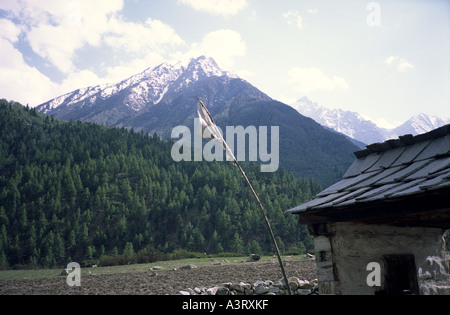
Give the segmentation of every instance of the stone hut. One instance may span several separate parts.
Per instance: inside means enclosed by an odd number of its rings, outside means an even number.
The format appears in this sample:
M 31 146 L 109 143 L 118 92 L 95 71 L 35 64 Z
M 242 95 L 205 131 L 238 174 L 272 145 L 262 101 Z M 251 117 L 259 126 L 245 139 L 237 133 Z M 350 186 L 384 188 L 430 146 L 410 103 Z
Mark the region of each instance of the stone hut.
M 449 250 L 450 208 L 450 124 L 422 135 L 415 136 L 407 135 L 398 139 L 370 145 L 364 150 L 355 152 L 356 159 L 343 176 L 342 180 L 324 190 L 313 200 L 287 211 L 299 216 L 300 223 L 308 225 L 309 232 L 314 236 L 319 288 L 320 294 L 386 294 L 390 295 L 403 294 L 415 294 L 426 295 L 443 294 L 450 295 L 450 254 Z

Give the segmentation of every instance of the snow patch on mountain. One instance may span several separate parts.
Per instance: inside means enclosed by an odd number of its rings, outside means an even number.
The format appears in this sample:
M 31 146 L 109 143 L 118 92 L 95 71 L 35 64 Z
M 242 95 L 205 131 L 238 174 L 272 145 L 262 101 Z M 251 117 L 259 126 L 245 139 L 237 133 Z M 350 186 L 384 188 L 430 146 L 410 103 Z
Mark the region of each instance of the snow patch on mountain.
M 153 68 L 149 68 L 142 72 L 118 83 L 114 84 L 106 84 L 83 88 L 60 96 L 39 106 L 38 109 L 45 114 L 47 114 L 61 106 L 67 107 L 76 106 L 80 108 L 87 106 L 93 106 L 97 101 L 104 100 L 118 94 L 123 93 L 123 104 L 134 111 L 140 111 L 149 106 L 158 104 L 170 89 L 180 89 L 205 77 L 209 77 L 216 76 L 220 77 L 225 76 L 229 78 L 237 78 L 237 76 L 229 72 L 223 71 L 212 58 L 202 56 L 195 59 L 191 59 L 187 65 L 180 63 L 170 64 L 166 62 L 159 65 Z
M 384 135 L 381 129 L 372 122 L 355 112 L 346 111 L 339 109 L 331 109 L 321 106 L 305 97 L 303 97 L 293 104 L 291 106 L 303 115 L 311 118 L 322 125 L 344 134 L 349 137 L 367 144 L 370 143 L 384 141 Z
M 349 111 L 345 111 L 341 109 L 331 109 L 321 106 L 305 97 L 290 105 L 302 115 L 312 118 L 320 124 L 364 143 L 369 144 L 397 138 L 402 135 L 409 134 L 415 135 L 425 133 L 450 123 L 450 118 L 442 118 L 422 113 L 412 117 L 402 125 L 392 129 L 388 129 L 379 127 L 373 122 L 366 119 L 358 113 Z
M 450 123 L 450 118 L 440 117 L 432 115 L 428 115 L 423 113 L 416 115 L 411 118 L 403 124 L 393 130 L 395 134 L 417 134 L 426 133 L 434 129 L 438 128 L 442 126 Z

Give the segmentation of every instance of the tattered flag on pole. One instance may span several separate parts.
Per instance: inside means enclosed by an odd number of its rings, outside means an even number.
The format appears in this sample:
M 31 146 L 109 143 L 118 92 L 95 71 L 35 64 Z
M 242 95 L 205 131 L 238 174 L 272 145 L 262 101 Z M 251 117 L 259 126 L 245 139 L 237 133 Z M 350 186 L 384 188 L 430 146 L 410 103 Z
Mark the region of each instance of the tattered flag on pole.
M 225 151 L 229 159 L 235 163 L 238 163 L 233 153 L 227 144 L 223 137 L 221 132 L 215 123 L 211 115 L 206 107 L 201 100 L 197 97 L 199 103 L 197 111 L 198 113 L 201 128 L 200 132 L 202 137 L 208 139 L 213 139 L 220 143 Z

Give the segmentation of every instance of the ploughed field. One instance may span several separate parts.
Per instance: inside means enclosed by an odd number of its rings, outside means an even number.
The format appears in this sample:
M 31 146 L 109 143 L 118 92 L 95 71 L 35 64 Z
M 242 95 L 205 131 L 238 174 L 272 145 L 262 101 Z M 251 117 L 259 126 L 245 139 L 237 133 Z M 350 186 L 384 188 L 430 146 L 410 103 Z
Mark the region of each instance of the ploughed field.
M 173 295 L 182 290 L 198 287 L 209 287 L 231 282 L 236 283 L 242 282 L 253 283 L 258 280 L 268 280 L 277 281 L 283 277 L 277 258 L 263 257 L 259 262 L 248 262 L 243 258 L 188 260 L 167 262 L 161 262 L 150 264 L 92 268 L 81 268 L 80 286 L 70 287 L 66 281 L 68 275 L 60 275 L 61 270 L 11 271 L 0 271 L 0 295 L 167 295 Z M 287 277 L 295 276 L 300 279 L 310 281 L 317 278 L 315 260 L 293 256 L 283 258 Z M 187 265 L 194 265 L 198 268 L 182 268 Z

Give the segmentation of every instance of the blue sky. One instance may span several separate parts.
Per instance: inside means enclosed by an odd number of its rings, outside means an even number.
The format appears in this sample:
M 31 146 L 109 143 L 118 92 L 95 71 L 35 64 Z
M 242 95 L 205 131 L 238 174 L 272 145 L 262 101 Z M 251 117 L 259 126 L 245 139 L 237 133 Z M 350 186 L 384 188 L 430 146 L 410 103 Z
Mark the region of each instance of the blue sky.
M 213 57 L 222 69 L 236 73 L 275 99 L 290 104 L 304 95 L 323 106 L 355 111 L 383 126 L 394 126 L 421 112 L 450 117 L 450 2 L 442 0 L 418 1 L 385 0 L 381 1 L 345 0 L 341 1 L 255 0 L 94 0 L 0 0 L 0 96 L 34 106 L 74 89 L 105 83 L 114 83 L 166 61 L 185 61 L 203 54 Z

